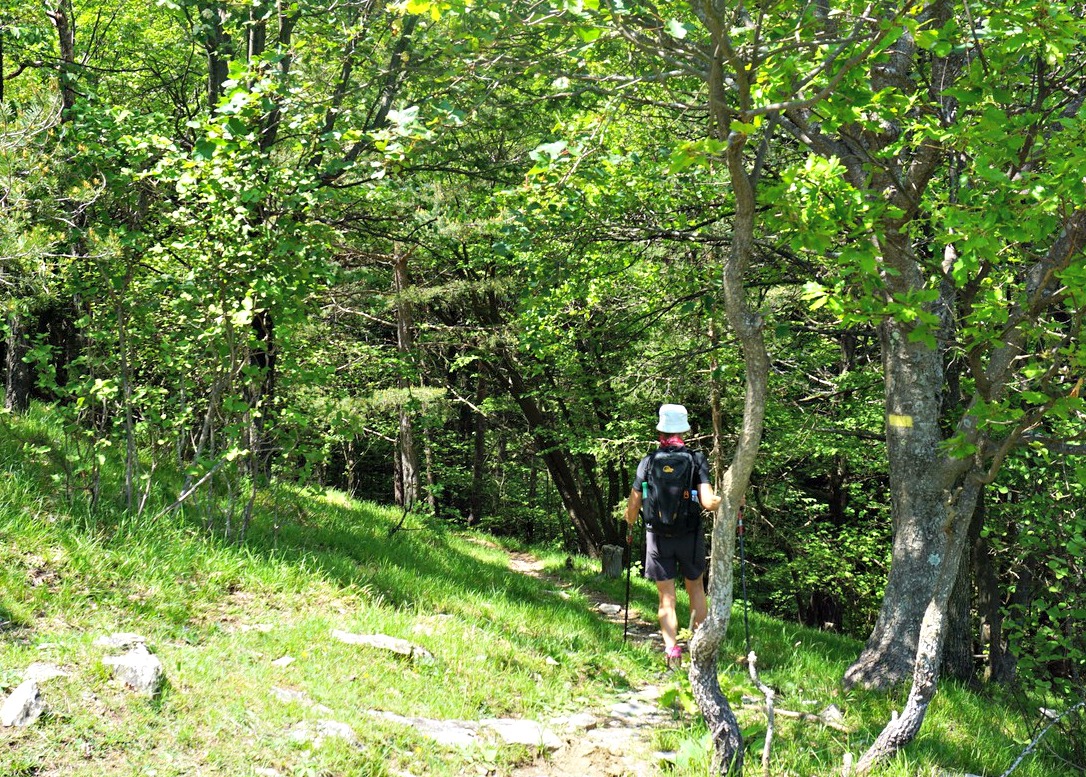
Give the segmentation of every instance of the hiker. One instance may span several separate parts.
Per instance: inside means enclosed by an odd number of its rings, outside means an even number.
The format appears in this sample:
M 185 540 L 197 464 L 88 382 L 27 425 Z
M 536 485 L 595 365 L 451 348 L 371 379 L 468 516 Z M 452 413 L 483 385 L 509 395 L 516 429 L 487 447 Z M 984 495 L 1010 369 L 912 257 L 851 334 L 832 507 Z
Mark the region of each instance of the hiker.
M 659 595 L 658 615 L 665 648 L 665 660 L 670 669 L 682 664 L 682 648 L 678 643 L 678 624 L 675 580 L 680 572 L 683 576 L 692 614 L 692 629 L 696 630 L 707 615 L 707 605 L 703 580 L 706 564 L 705 536 L 701 526 L 701 509 L 714 511 L 721 501 L 710 481 L 708 460 L 702 452 L 688 451 L 681 435 L 690 429 L 686 407 L 675 404 L 663 404 L 659 409 L 659 448 L 639 462 L 625 513 L 626 520 L 632 528 L 648 497 L 653 514 L 645 514 L 646 540 L 645 577 L 656 582 Z M 652 480 L 667 478 L 662 472 L 683 469 L 689 478 L 680 486 L 678 499 L 686 501 L 677 505 L 663 505 L 674 510 L 674 515 L 660 515 L 663 488 Z

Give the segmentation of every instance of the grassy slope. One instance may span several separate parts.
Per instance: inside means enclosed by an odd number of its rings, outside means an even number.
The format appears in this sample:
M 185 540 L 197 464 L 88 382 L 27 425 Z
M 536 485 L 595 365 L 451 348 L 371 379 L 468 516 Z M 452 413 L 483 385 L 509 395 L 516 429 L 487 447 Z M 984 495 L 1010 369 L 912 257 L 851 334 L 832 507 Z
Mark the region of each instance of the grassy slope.
M 223 543 L 182 517 L 127 519 L 103 506 L 95 516 L 64 498 L 55 476 L 61 475 L 63 446 L 46 416 L 21 421 L 0 415 L 0 692 L 9 692 L 32 661 L 52 661 L 72 674 L 43 684 L 50 713 L 30 730 L 0 730 L 0 775 L 247 775 L 260 766 L 296 775 L 345 775 L 502 773 L 533 755 L 520 747 L 461 751 L 438 749 L 411 731 L 367 717 L 367 708 L 438 718 L 524 717 L 542 720 L 559 713 L 599 708 L 614 691 L 658 679 L 659 660 L 646 649 L 622 645 L 622 633 L 590 612 L 583 595 L 560 599 L 551 584 L 509 572 L 506 554 L 489 543 L 416 518 L 390 540 L 387 533 L 399 515 L 340 495 L 280 488 L 270 495 L 244 546 Z M 783 692 L 778 706 L 815 712 L 833 701 L 858 732 L 849 736 L 808 724 L 780 721 L 774 753 L 774 774 L 824 774 L 869 743 L 896 700 L 839 690 L 836 681 L 859 646 L 851 641 L 753 615 L 752 627 L 764 679 Z M 1009 708 L 964 690 L 950 688 L 939 694 L 919 741 L 886 774 L 928 774 L 937 766 L 982 774 L 1001 773 L 1029 737 L 1029 726 Z M 169 684 L 155 700 L 136 699 L 110 681 L 94 638 L 113 631 L 141 632 L 165 665 Z M 331 628 L 401 637 L 426 647 L 438 660 L 422 666 L 330 639 Z M 316 749 L 289 739 L 293 724 L 322 717 L 350 723 L 361 738 L 361 749 L 333 743 Z M 560 556 L 550 556 L 547 567 L 582 588 L 603 587 L 621 601 L 623 581 L 602 581 L 584 559 L 567 572 Z M 690 746 L 705 735 L 697 719 L 677 713 L 673 730 L 659 733 L 660 746 Z M 728 663 L 721 678 L 733 701 L 752 691 L 739 664 Z M 273 686 L 304 692 L 331 713 L 275 699 Z M 1057 762 L 1032 759 L 1015 774 L 1026 776 L 1069 774 Z M 634 595 L 643 612 L 655 609 L 655 593 L 640 580 Z M 742 621 L 735 619 L 725 657 L 742 655 Z M 702 774 L 704 758 L 693 757 L 678 772 Z M 757 741 L 760 716 L 746 711 L 742 716 Z M 295 659 L 288 667 L 272 664 L 284 655 Z

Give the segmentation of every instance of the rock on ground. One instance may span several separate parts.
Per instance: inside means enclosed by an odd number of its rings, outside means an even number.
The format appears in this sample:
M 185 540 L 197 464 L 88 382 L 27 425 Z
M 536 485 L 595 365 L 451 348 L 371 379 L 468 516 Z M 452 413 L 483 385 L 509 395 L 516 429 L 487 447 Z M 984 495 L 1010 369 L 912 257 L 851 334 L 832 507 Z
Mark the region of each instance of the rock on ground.
M 112 668 L 113 676 L 133 690 L 153 697 L 160 689 L 164 678 L 162 665 L 159 659 L 148 651 L 145 645 L 141 643 L 130 651 L 120 656 L 105 657 L 102 662 Z
M 15 726 L 24 727 L 32 725 L 40 716 L 45 708 L 37 683 L 33 680 L 26 680 L 15 689 L 0 708 L 0 725 L 7 727 Z
M 404 640 L 381 634 L 361 635 L 334 629 L 330 632 L 334 638 L 346 644 L 362 645 L 393 652 L 424 663 L 433 663 L 435 658 L 428 650 Z
M 23 680 L 32 680 L 39 683 L 58 677 L 69 677 L 69 674 L 54 664 L 43 662 L 34 662 L 27 667 L 23 674 Z
M 359 739 L 353 728 L 347 724 L 332 720 L 323 719 L 313 722 L 304 721 L 298 724 L 292 729 L 291 738 L 299 742 L 311 742 L 314 748 L 319 748 L 328 738 L 336 738 L 341 739 L 351 745 L 359 745 Z
M 515 744 L 540 748 L 546 751 L 553 751 L 563 747 L 564 741 L 535 721 L 509 718 L 494 718 L 477 721 L 445 720 L 401 716 L 390 712 L 372 710 L 367 713 L 373 717 L 412 727 L 417 733 L 443 745 L 451 747 L 469 746 L 477 742 L 481 731 L 493 732 L 504 744 Z

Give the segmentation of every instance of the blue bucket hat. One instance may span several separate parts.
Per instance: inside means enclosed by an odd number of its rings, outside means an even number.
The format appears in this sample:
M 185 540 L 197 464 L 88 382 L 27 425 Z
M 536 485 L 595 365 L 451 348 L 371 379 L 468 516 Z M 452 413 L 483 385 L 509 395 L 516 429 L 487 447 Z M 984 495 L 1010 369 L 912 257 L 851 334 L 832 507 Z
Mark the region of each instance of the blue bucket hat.
M 690 430 L 687 411 L 683 405 L 673 404 L 663 404 L 659 409 L 659 421 L 657 426 L 657 430 L 664 433 L 673 434 L 685 432 Z

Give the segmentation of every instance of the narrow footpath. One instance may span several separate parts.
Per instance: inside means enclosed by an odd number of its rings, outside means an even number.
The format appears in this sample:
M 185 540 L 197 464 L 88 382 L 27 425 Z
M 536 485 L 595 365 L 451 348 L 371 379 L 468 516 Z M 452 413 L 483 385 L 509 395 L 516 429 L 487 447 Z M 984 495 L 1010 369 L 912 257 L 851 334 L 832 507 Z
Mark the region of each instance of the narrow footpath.
M 673 723 L 673 713 L 657 704 L 664 690 L 654 684 L 617 694 L 612 700 L 602 700 L 598 710 L 589 710 L 575 717 L 581 719 L 564 732 L 565 746 L 531 764 L 517 768 L 511 773 L 512 777 L 650 777 L 661 772 L 660 765 L 669 755 L 654 750 L 652 743 L 654 729 Z M 553 584 L 559 592 L 569 585 L 560 579 L 545 573 L 543 563 L 528 554 L 513 552 L 510 556 L 510 569 Z M 651 643 L 662 650 L 662 642 L 656 622 L 645 619 L 635 608 L 631 608 L 628 634 L 631 641 Z M 621 603 L 611 601 L 597 592 L 588 592 L 590 608 L 621 630 L 625 619 L 625 612 Z

